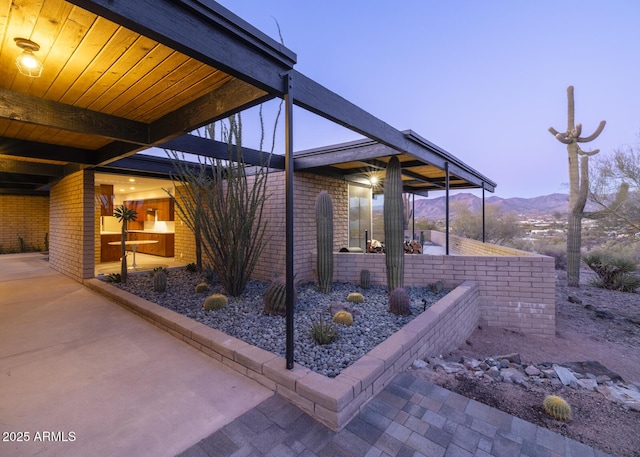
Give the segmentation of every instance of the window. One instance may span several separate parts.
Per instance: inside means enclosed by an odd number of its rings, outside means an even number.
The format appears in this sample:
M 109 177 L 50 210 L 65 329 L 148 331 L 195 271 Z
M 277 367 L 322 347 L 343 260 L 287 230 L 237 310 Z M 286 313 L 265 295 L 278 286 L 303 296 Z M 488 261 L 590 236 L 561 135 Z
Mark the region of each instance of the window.
M 349 247 L 359 247 L 365 251 L 366 247 L 365 230 L 370 240 L 371 238 L 371 189 L 367 187 L 363 187 L 350 184 L 349 187 Z

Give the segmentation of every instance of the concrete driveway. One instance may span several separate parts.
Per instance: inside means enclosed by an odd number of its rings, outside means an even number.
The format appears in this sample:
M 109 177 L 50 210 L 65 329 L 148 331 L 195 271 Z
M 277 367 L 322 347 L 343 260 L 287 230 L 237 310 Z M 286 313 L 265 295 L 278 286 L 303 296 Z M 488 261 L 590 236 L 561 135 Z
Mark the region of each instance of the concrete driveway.
M 14 254 L 0 256 L 0 433 L 0 456 L 175 456 L 273 395 L 272 391 L 239 374 L 69 278 L 50 269 L 43 254 Z

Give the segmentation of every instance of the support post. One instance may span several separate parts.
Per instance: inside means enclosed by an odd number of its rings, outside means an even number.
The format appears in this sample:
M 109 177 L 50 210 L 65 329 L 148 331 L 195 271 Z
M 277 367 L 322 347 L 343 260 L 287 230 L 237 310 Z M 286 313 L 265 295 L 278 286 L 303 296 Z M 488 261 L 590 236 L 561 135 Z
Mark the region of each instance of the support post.
M 450 255 L 450 243 L 449 239 L 450 225 L 450 185 L 449 166 L 449 162 L 445 162 L 445 180 L 446 202 L 446 223 L 445 234 L 446 240 L 445 245 L 445 251 L 446 255 Z
M 293 206 L 294 202 L 293 147 L 293 81 L 291 73 L 285 74 L 285 94 L 284 98 L 285 102 L 285 178 L 286 208 L 285 225 L 286 277 L 286 368 L 291 371 L 294 367 L 294 304 L 293 300 L 294 294 L 294 233 Z
M 412 194 L 412 233 L 411 240 L 415 240 L 416 236 L 415 227 L 415 194 Z
M 483 181 L 482 186 L 482 240 L 484 244 L 486 241 L 486 225 L 485 196 L 485 184 Z

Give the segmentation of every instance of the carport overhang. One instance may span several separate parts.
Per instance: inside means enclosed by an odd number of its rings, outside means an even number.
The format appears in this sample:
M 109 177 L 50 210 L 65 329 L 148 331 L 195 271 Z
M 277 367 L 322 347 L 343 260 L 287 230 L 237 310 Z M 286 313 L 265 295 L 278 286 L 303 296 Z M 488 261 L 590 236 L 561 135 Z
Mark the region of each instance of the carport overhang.
M 368 154 L 364 164 L 382 166 L 394 150 L 407 165 L 406 184 L 422 192 L 411 180 L 420 181 L 425 185 L 437 185 L 437 179 L 417 179 L 415 167 L 433 167 L 444 170 L 447 183 L 452 175 L 468 182 L 469 186 L 492 190 L 495 185 L 417 135 L 399 131 L 293 69 L 296 59 L 295 54 L 216 3 L 208 0 L 11 0 L 0 5 L 0 193 L 40 193 L 61 178 L 87 168 L 103 167 L 154 146 L 161 146 L 202 126 L 277 97 L 284 98 L 286 109 L 285 160 L 287 205 L 286 270 L 288 298 L 293 296 L 293 153 L 292 116 L 294 104 L 359 133 L 387 149 Z M 14 38 L 27 38 L 41 45 L 37 55 L 43 62 L 44 70 L 40 78 L 31 78 L 19 73 L 14 62 L 20 50 L 14 43 Z M 311 159 L 309 155 L 299 157 L 299 168 L 324 172 L 340 170 L 340 164 L 362 162 L 353 156 L 349 162 L 340 162 L 339 154 L 333 154 L 333 164 Z M 287 300 L 287 368 L 293 368 L 293 303 Z

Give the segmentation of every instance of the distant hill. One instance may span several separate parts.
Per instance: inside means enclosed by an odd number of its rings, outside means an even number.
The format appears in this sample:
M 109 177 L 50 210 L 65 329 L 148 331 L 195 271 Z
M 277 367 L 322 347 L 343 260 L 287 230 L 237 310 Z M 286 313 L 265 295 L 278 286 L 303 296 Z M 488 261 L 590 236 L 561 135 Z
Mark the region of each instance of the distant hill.
M 503 198 L 492 196 L 486 198 L 486 204 L 497 206 L 504 212 L 532 217 L 551 216 L 557 213 L 566 214 L 568 210 L 568 194 L 555 193 L 548 195 L 530 198 Z M 426 219 L 430 221 L 445 220 L 445 196 L 435 198 L 416 198 L 415 205 L 416 219 Z M 455 217 L 455 209 L 457 205 L 464 205 L 474 212 L 482 210 L 482 198 L 469 193 L 461 193 L 450 196 L 451 216 Z

